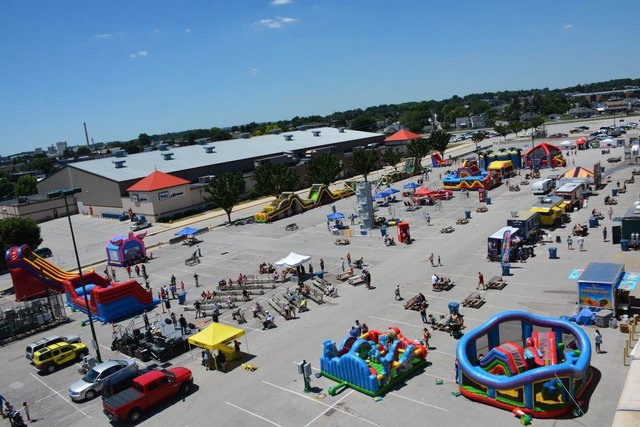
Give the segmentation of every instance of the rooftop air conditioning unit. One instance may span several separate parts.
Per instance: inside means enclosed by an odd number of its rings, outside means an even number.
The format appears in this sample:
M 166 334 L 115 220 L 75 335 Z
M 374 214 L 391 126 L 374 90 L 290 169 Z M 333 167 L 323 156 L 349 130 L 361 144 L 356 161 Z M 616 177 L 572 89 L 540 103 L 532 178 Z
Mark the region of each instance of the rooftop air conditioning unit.
M 206 153 L 208 154 L 215 153 L 215 146 L 205 146 L 204 148 Z
M 122 168 L 126 167 L 124 165 L 125 162 L 126 164 L 126 160 L 116 160 L 118 161 L 113 161 L 113 163 L 116 169 Z
M 283 135 L 286 142 L 287 141 L 292 141 L 293 139 L 293 135 L 289 134 L 285 134 L 287 135 Z
M 215 175 L 208 175 L 200 177 L 198 179 L 199 184 L 200 183 L 208 183 L 212 181 L 215 177 Z
M 315 137 L 319 137 L 321 132 L 322 131 L 317 130 L 313 130 L 315 131 L 312 131 L 313 136 Z
M 166 160 L 173 160 L 174 153 L 170 152 L 166 152 L 168 153 L 163 153 L 162 155 L 165 161 Z
M 339 133 L 343 133 L 345 132 L 345 128 L 343 127 L 339 127 L 338 130 Z
M 119 149 L 114 152 L 114 156 L 117 157 L 126 157 L 127 155 L 127 151 L 123 149 Z
M 160 151 L 167 151 L 168 147 L 168 145 L 164 143 L 161 143 L 157 145 L 157 149 Z

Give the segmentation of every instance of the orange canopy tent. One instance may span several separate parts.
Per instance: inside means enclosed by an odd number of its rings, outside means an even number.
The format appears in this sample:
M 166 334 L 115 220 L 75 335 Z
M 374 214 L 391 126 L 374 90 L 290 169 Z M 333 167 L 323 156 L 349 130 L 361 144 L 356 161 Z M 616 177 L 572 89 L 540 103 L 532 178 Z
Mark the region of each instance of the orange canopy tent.
M 386 138 L 385 141 L 386 142 L 409 141 L 410 140 L 422 138 L 421 134 L 417 134 L 405 129 L 403 129 Z

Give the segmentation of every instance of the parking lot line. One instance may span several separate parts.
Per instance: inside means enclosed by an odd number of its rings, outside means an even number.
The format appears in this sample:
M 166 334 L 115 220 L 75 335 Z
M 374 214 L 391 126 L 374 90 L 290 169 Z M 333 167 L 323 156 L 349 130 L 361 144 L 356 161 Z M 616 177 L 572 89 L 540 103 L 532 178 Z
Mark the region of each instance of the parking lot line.
M 47 384 L 32 373 L 30 373 L 31 376 L 46 387 L 51 391 L 57 395 L 63 400 L 70 405 L 77 411 L 81 413 L 85 416 L 90 419 L 92 419 L 93 418 L 80 409 L 78 407 L 68 400 L 58 392 L 52 388 Z
M 264 417 L 246 409 L 240 407 L 236 405 L 229 402 L 225 402 L 226 404 L 235 408 L 251 415 L 278 427 L 282 427 L 281 425 L 274 422 Z
M 317 416 L 314 418 L 308 423 L 304 426 L 307 427 L 309 426 L 319 418 L 329 411 L 333 409 L 334 409 L 334 407 L 351 394 L 352 394 L 354 390 L 352 389 L 334 403 L 328 408 L 323 411 Z
M 372 421 L 354 414 L 341 409 L 335 408 L 328 404 L 312 398 L 303 394 L 277 385 L 264 380 L 261 381 L 261 382 L 284 391 L 294 394 L 326 407 L 355 418 L 362 421 L 373 425 L 379 427 L 384 427 Z
M 446 412 L 449 412 L 448 409 L 429 404 L 424 402 L 418 401 L 414 399 L 403 396 L 394 392 L 392 392 L 387 394 L 387 396 L 392 396 L 404 399 L 424 406 L 439 410 Z

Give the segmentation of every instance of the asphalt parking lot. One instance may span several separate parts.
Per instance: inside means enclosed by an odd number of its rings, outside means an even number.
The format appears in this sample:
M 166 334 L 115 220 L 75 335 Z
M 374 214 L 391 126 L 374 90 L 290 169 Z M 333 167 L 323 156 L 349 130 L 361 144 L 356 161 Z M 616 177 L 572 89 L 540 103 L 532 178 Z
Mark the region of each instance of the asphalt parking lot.
M 535 200 L 529 186 L 521 186 L 521 192 L 509 192 L 504 185 L 490 192 L 492 202 L 487 213 L 475 213 L 479 203 L 475 194 L 442 202 L 442 209 L 429 207 L 405 213 L 401 203 L 380 214 L 389 217 L 391 212 L 410 223 L 414 244 L 385 247 L 379 236 L 350 238 L 349 246 L 337 246 L 325 227 L 329 206 L 270 224 L 255 224 L 217 228 L 201 236 L 202 263 L 192 267 L 183 264 L 194 248 L 165 244 L 153 249 L 154 258 L 148 265 L 152 288 L 157 291 L 173 275 L 185 283 L 189 301 L 204 290 L 214 290 L 219 280 L 244 274 L 256 274 L 260 262 L 274 262 L 292 251 L 310 256 L 317 271 L 320 257 L 325 260 L 326 279 L 337 285 L 339 296 L 320 305 L 310 302 L 310 309 L 293 320 L 276 319 L 277 328 L 265 332 L 248 312 L 242 347 L 248 362 L 259 367 L 254 373 L 233 365 L 228 373 L 204 371 L 197 349 L 171 360 L 167 365 L 181 365 L 192 369 L 197 389 L 188 396 L 146 415 L 141 425 L 333 426 L 460 425 L 485 425 L 506 426 L 518 423 L 511 413 L 454 396 L 454 354 L 457 341 L 442 332 L 433 332 L 428 359 L 431 365 L 377 401 L 349 388 L 332 398 L 326 391 L 334 383 L 324 378 L 312 378 L 313 393 L 305 393 L 295 364 L 305 358 L 317 370 L 324 339 L 340 342 L 356 318 L 377 330 L 397 325 L 407 337 L 420 338 L 423 325 L 418 312 L 405 310 L 392 293 L 397 283 L 405 300 L 422 291 L 429 301 L 428 313 L 445 313 L 449 301 L 459 301 L 476 289 L 478 270 L 487 278 L 500 273 L 500 265 L 486 260 L 486 237 L 505 225 L 511 210 L 527 210 Z M 546 246 L 537 246 L 534 259 L 513 264 L 507 287 L 500 291 L 485 291 L 487 303 L 478 309 L 462 308 L 467 329 L 472 329 L 497 312 L 510 309 L 519 309 L 554 317 L 573 313 L 577 299 L 575 282 L 567 280 L 568 273 L 593 261 L 625 262 L 628 271 L 640 271 L 640 259 L 635 252 L 620 252 L 619 247 L 603 241 L 600 228 L 587 235 L 584 252 L 566 250 L 565 240 L 575 222 L 586 223 L 592 208 L 605 212 L 603 196 L 610 193 L 611 184 L 589 201 L 589 208 L 571 214 L 572 222 L 552 234 L 561 236 L 562 244 L 557 244 L 559 259 L 549 260 Z M 91 343 L 89 328 L 80 326 L 85 315 L 69 312 L 72 321 L 51 331 L 5 345 L 0 351 L 0 393 L 15 404 L 30 401 L 32 417 L 47 426 L 97 426 L 110 424 L 102 412 L 100 399 L 75 404 L 68 398 L 67 387 L 80 376 L 75 365 L 48 375 L 39 375 L 24 357 L 24 347 L 33 340 L 48 334 L 79 334 L 85 343 Z M 534 425 L 610 426 L 627 372 L 622 363 L 623 334 L 613 329 L 602 330 L 606 353 L 592 355 L 597 378 L 584 417 L 555 420 L 534 420 Z M 99 259 L 108 238 L 127 230 L 126 224 L 80 216 L 72 217 L 82 263 Z M 64 221 L 43 223 L 44 244 L 55 251 L 51 262 L 67 270 L 76 266 Z M 364 256 L 375 290 L 349 286 L 334 280 L 340 270 L 339 260 L 349 252 L 353 260 Z M 112 325 L 96 325 L 102 359 L 122 356 L 110 350 Z M 429 278 L 434 271 L 455 280 L 455 288 L 445 292 L 432 292 Z M 640 185 L 638 181 L 617 198 L 616 216 L 639 197 Z M 587 150 L 569 158 L 590 169 L 597 159 L 610 169 L 599 150 Z M 148 243 L 167 242 L 174 232 L 155 225 Z M 347 215 L 355 210 L 355 197 L 335 203 L 337 210 Z M 244 311 L 257 299 L 263 303 L 286 288 L 286 284 L 243 305 Z M 613 171 L 613 182 L 629 175 L 632 166 Z M 433 269 L 426 258 L 432 251 L 444 265 Z M 473 212 L 469 225 L 455 225 L 467 209 Z M 193 310 L 183 314 L 199 327 L 209 324 L 195 319 Z M 207 219 L 193 226 L 204 227 L 220 223 L 221 219 Z M 220 318 L 223 323 L 236 325 L 227 309 Z M 457 230 L 451 234 L 440 234 L 440 228 L 453 224 Z M 233 215 L 244 218 L 259 209 L 254 208 Z M 296 231 L 285 231 L 285 224 L 297 223 Z M 199 274 L 201 287 L 195 288 L 193 274 Z M 158 306 L 154 313 L 159 320 L 166 317 Z M 423 216 L 429 211 L 432 226 L 428 226 Z M 615 148 L 610 155 L 622 155 L 622 148 Z M 183 307 L 172 304 L 177 313 L 183 313 Z M 587 327 L 586 332 L 593 340 L 593 328 Z M 542 170 L 543 176 L 561 171 Z M 431 180 L 438 179 L 438 169 L 431 174 Z M 393 185 L 399 190 L 406 181 Z M 604 223 L 610 230 L 611 222 L 607 218 Z M 127 277 L 122 269 L 117 276 Z M 566 130 L 577 124 L 565 124 Z M 131 321 L 142 324 L 140 317 Z

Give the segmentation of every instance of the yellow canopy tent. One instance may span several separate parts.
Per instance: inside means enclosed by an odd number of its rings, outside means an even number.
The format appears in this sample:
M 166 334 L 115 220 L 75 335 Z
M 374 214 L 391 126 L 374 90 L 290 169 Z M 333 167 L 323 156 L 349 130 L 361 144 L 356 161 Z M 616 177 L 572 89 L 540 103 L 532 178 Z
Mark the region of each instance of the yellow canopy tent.
M 226 344 L 240 337 L 245 335 L 245 331 L 242 329 L 219 323 L 213 323 L 207 327 L 207 328 L 188 338 L 189 344 L 208 350 L 221 350 L 225 355 L 227 361 L 233 360 L 238 356 L 232 346 Z

